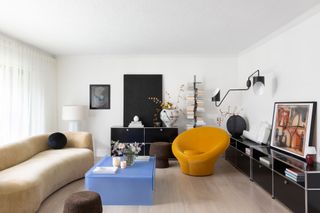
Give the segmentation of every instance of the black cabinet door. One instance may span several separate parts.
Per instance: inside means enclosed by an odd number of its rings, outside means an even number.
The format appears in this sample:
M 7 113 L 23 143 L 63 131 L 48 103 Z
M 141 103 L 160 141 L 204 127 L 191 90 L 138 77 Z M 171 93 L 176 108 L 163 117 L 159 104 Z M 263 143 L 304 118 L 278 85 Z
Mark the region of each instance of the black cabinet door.
M 150 143 L 157 142 L 167 142 L 172 143 L 177 136 L 178 134 L 178 129 L 176 128 L 145 128 L 145 140 L 146 144 L 145 149 L 145 154 L 148 155 L 149 155 L 149 153 Z M 170 158 L 174 158 L 174 156 L 172 152 L 169 154 Z
M 274 190 L 275 198 L 282 202 L 283 203 L 287 206 L 294 212 L 298 213 L 302 213 L 305 212 L 305 192 L 303 188 L 295 184 L 283 177 L 275 173 L 274 176 Z
M 247 155 L 243 153 L 238 151 L 237 156 L 237 165 L 238 169 L 242 171 L 242 172 L 248 176 L 250 176 L 250 159 L 248 155 L 247 157 Z
M 111 140 L 116 141 L 120 140 L 118 141 L 125 143 L 129 143 L 136 142 L 140 143 L 145 142 L 145 146 L 141 149 L 144 149 L 138 154 L 141 155 L 149 155 L 149 152 L 150 144 L 154 142 L 167 142 L 172 143 L 177 136 L 178 134 L 178 128 L 164 128 L 158 127 L 160 128 L 111 128 Z M 174 157 L 171 151 L 170 157 L 174 159 Z
M 320 191 L 318 190 L 308 190 L 308 213 L 319 213 L 320 211 L 320 204 L 319 200 L 320 196 Z
M 266 167 L 260 163 L 253 160 L 253 165 L 252 169 L 253 175 L 253 180 L 268 192 L 271 194 L 272 192 L 272 170 Z
M 145 141 L 146 143 L 157 142 L 173 142 L 176 137 L 177 137 L 178 133 L 178 129 L 176 128 L 146 128 L 145 131 Z
M 111 140 L 116 141 L 125 142 L 123 143 L 134 142 L 144 142 L 144 128 L 111 128 Z
M 114 141 L 118 141 L 124 143 L 131 143 L 135 142 L 140 143 L 144 142 L 144 128 L 111 128 L 111 140 Z M 142 147 L 142 150 L 137 154 L 140 155 L 144 155 L 145 153 L 145 147 Z M 111 145 L 111 151 L 113 147 Z
M 144 155 L 149 156 L 150 144 L 146 143 L 144 147 Z
M 225 154 L 226 161 L 227 160 L 234 166 L 236 166 L 237 162 L 237 152 L 239 151 L 235 150 L 236 149 L 232 146 L 229 146 L 226 151 Z

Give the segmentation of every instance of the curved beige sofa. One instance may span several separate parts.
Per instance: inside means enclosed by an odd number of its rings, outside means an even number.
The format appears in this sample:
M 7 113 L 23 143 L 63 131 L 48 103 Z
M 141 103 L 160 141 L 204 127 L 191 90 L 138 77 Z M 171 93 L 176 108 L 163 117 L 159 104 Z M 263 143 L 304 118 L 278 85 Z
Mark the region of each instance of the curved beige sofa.
M 55 191 L 65 185 L 73 181 L 84 177 L 85 172 L 93 166 L 94 160 L 92 148 L 92 138 L 91 134 L 84 132 L 67 132 L 66 135 L 68 142 L 65 148 L 56 150 L 48 148 L 47 141 L 49 135 L 44 135 L 36 136 L 11 144 L 0 147 L 0 213 L 16 213 L 24 212 L 29 213 L 36 212 L 42 201 Z

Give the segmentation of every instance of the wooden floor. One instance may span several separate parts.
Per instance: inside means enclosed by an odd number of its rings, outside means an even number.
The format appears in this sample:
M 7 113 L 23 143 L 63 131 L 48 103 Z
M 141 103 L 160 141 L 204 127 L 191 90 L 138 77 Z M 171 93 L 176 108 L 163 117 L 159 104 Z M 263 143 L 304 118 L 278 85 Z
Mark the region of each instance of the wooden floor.
M 234 168 L 227 162 L 221 158 L 216 165 L 216 172 L 214 175 L 205 177 L 194 177 L 185 175 L 180 172 L 177 162 L 170 162 L 171 167 L 167 169 L 157 169 L 156 174 L 154 206 L 103 206 L 104 212 L 129 213 L 178 213 L 182 212 L 187 213 L 204 213 L 208 212 L 227 213 L 286 213 L 290 211 L 278 201 L 272 199 L 270 195 L 244 175 Z M 39 210 L 40 213 L 62 213 L 64 200 L 71 194 L 78 191 L 84 190 L 84 179 L 74 182 L 57 191 L 46 200 L 42 204 Z

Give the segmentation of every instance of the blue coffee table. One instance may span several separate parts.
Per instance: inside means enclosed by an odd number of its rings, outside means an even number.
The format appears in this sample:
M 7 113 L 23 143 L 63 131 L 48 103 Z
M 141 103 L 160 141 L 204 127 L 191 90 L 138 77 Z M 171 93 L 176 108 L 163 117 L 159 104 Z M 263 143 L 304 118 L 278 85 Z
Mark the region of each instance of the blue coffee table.
M 155 157 L 150 157 L 149 161 L 141 161 L 135 162 L 135 164 L 125 169 L 118 169 L 116 174 L 94 174 L 93 171 L 97 166 L 112 166 L 112 157 L 106 157 L 100 161 L 92 168 L 85 174 L 85 185 L 88 190 L 96 192 L 100 194 L 102 201 L 103 205 L 152 205 L 153 203 L 154 186 L 155 172 Z

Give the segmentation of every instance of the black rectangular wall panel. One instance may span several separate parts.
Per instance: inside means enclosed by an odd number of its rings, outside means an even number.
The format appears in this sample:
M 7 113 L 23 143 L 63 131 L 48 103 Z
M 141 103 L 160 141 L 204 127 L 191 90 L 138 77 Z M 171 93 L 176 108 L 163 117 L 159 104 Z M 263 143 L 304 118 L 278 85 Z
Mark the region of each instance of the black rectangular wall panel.
M 158 97 L 162 102 L 162 75 L 124 75 L 124 120 L 123 126 L 127 127 L 132 120 L 135 115 L 138 115 L 145 127 L 153 127 L 153 115 L 156 110 L 156 105 L 152 101 L 148 100 L 148 97 Z

